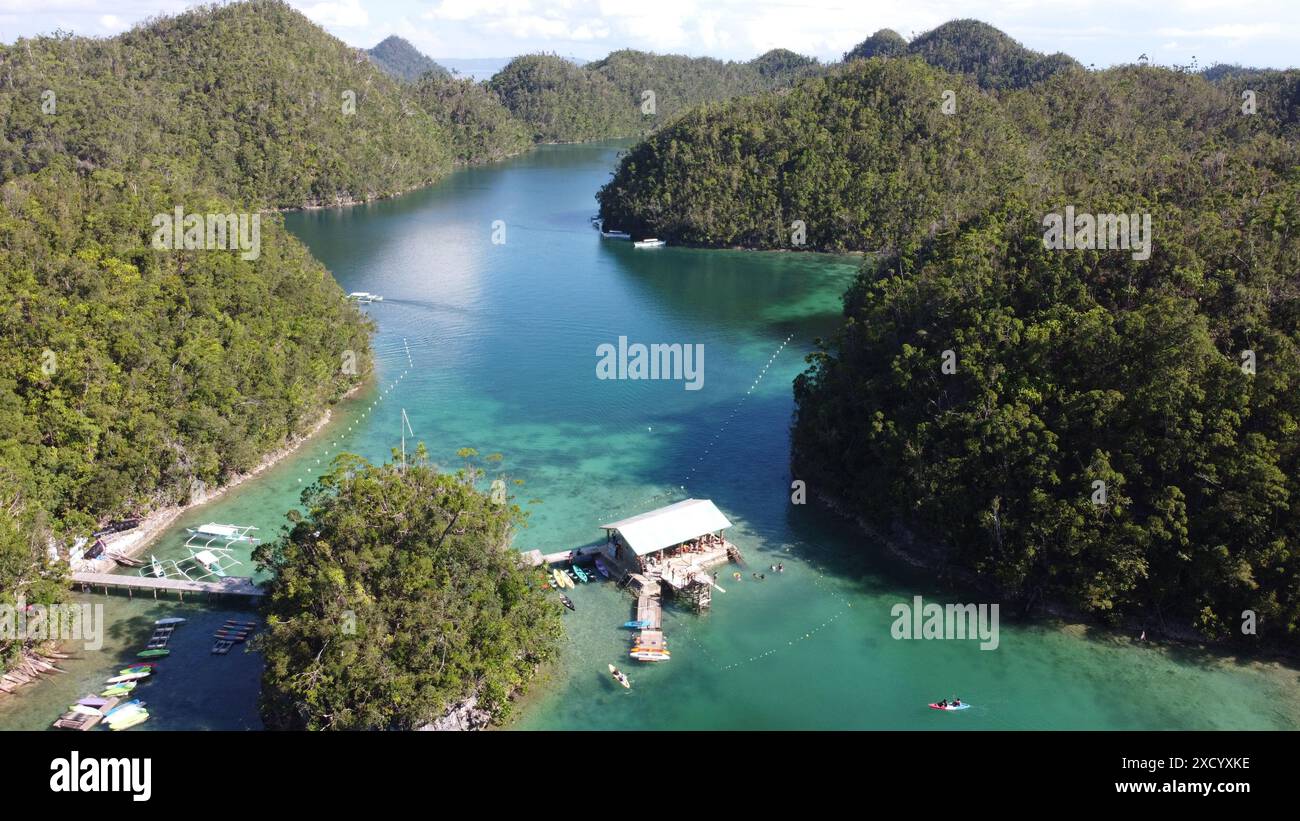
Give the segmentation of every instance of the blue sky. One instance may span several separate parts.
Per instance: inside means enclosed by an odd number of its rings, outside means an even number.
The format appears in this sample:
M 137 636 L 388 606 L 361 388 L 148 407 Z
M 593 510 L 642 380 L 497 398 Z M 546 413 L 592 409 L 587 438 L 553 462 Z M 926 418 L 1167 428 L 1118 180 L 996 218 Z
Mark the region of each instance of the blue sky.
M 1092 0 L 1082 3 L 1036 0 L 972 0 L 966 3 L 931 0 L 387 0 L 290 0 L 291 4 L 349 44 L 367 48 L 389 34 L 400 34 L 434 57 L 507 57 L 534 51 L 547 51 L 593 60 L 621 47 L 744 60 L 777 46 L 832 60 L 880 27 L 890 27 L 909 37 L 956 17 L 975 17 L 997 26 L 1034 49 L 1065 52 L 1097 67 L 1135 60 L 1141 53 L 1160 64 L 1233 62 L 1268 67 L 1295 67 L 1300 60 L 1300 0 Z M 194 3 L 179 0 L 0 0 L 0 42 L 60 29 L 94 37 L 115 34 L 153 15 L 178 13 Z

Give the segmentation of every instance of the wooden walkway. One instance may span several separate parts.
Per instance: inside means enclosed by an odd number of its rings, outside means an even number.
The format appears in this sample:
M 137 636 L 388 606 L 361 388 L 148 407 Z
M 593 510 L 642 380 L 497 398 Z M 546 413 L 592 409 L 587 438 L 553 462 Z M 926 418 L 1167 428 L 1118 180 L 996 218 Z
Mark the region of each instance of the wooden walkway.
M 136 575 L 78 572 L 71 575 L 72 582 L 85 589 L 102 587 L 106 595 L 113 588 L 126 589 L 131 596 L 137 590 L 151 591 L 156 599 L 159 592 L 175 592 L 183 601 L 184 593 L 198 593 L 260 597 L 264 595 L 264 591 L 247 578 L 239 577 L 229 577 L 216 581 L 193 581 L 181 579 L 148 577 Z

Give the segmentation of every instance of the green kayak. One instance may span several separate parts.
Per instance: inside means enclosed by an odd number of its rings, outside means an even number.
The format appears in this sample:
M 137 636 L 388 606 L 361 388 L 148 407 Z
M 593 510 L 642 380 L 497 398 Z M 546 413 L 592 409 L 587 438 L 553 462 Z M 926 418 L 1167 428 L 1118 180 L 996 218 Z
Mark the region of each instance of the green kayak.
M 145 650 L 137 653 L 137 657 L 142 658 L 148 658 L 163 657 L 169 655 L 170 651 L 171 650 L 163 648 L 161 649 L 155 649 Z

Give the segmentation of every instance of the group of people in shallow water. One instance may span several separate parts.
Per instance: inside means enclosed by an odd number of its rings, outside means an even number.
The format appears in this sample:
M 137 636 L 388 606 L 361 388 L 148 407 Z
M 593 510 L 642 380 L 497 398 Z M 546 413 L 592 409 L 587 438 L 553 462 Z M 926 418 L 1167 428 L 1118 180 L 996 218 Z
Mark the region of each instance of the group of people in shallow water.
M 779 563 L 770 566 L 770 571 L 778 573 L 784 573 L 784 568 L 783 563 Z M 767 574 L 755 572 L 751 576 L 756 580 L 765 580 Z M 736 582 L 742 580 L 742 574 L 738 571 L 733 573 L 733 578 Z M 715 571 L 712 576 L 716 583 L 719 574 Z

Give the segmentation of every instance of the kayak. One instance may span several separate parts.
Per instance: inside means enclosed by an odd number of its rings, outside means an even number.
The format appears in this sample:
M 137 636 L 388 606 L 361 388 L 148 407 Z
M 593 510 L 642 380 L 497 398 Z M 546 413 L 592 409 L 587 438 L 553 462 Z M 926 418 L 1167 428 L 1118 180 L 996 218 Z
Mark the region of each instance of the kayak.
M 119 675 L 130 675 L 140 673 L 152 673 L 154 668 L 148 667 L 130 667 L 119 671 Z
M 651 627 L 651 620 L 632 620 L 624 623 L 624 628 L 635 629 L 646 629 Z
M 613 664 L 608 664 L 609 671 L 615 680 L 619 682 L 624 688 L 630 689 L 630 683 L 627 676 L 616 668 Z
M 177 625 L 185 623 L 186 619 L 178 617 L 170 617 L 161 619 L 155 621 L 155 625 L 160 626 Z
M 587 574 L 579 566 L 575 565 L 571 568 L 574 574 L 580 582 L 585 583 L 589 582 L 590 580 Z
M 124 710 L 132 710 L 144 707 L 145 702 L 137 700 L 132 700 L 118 705 L 103 714 L 107 717 L 111 717 Z
M 570 610 L 576 612 L 576 608 L 571 599 L 564 595 L 560 593 L 560 599 L 563 605 Z
M 118 676 L 107 679 L 105 684 L 119 684 L 125 682 L 131 682 L 148 677 L 152 673 L 146 672 L 134 673 L 122 674 Z
M 150 716 L 147 710 L 142 709 L 117 722 L 109 722 L 109 728 L 113 731 L 118 731 L 127 729 L 138 725 L 148 720 Z
M 118 684 L 108 688 L 101 692 L 100 696 L 108 698 L 125 695 L 131 692 L 137 685 L 136 681 L 131 681 Z
M 942 706 L 937 703 L 932 703 L 928 705 L 931 709 L 950 711 L 963 710 L 970 707 L 971 705 L 967 703 L 963 703 L 959 705 L 950 704 L 946 706 Z
M 574 582 L 558 569 L 553 569 L 552 574 L 558 588 L 562 589 L 574 586 Z
M 163 648 L 157 649 L 148 649 L 137 653 L 137 657 L 142 658 L 164 657 L 170 654 L 170 650 Z
M 601 557 L 597 556 L 595 560 L 595 565 L 597 570 L 601 576 L 607 579 L 611 577 L 608 569 Z

